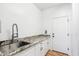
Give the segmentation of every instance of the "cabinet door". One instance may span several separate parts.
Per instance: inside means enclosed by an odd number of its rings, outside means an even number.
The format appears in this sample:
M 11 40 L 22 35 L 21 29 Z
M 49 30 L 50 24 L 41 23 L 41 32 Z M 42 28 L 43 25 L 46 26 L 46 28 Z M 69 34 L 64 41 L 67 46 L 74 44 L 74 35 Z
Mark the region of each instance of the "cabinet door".
M 40 47 L 41 55 L 43 56 L 47 53 L 48 49 L 47 40 L 44 41 L 40 43 Z
M 26 54 L 26 56 L 35 56 L 35 46 L 33 47 L 31 47 Z
M 35 46 L 34 46 L 32 47 L 31 47 L 25 50 L 14 55 L 15 56 L 35 56 Z
M 39 43 L 35 45 L 35 56 L 41 56 L 40 45 L 40 43 Z

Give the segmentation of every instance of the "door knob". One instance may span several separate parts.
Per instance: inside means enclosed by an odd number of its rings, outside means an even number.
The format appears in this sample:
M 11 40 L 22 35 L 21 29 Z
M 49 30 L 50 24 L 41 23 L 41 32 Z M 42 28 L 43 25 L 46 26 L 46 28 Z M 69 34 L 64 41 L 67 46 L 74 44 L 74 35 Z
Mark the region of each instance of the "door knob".
M 54 37 L 53 35 L 52 37 Z

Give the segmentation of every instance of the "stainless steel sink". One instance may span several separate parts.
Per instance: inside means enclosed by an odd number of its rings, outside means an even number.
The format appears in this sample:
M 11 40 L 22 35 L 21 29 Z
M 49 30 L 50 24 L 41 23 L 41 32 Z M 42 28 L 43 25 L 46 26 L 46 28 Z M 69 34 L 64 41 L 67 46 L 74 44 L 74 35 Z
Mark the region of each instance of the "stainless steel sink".
M 29 42 L 25 42 L 21 41 L 19 42 L 18 43 L 18 47 L 20 47 L 30 44 Z
M 29 45 L 31 43 L 27 42 L 19 41 L 15 41 L 12 43 L 8 42 L 10 41 L 6 42 L 7 41 L 3 42 L 7 44 L 2 44 L 2 46 L 0 46 L 0 51 L 5 55 L 6 55 L 16 50 L 21 47 L 26 46 L 24 45 Z

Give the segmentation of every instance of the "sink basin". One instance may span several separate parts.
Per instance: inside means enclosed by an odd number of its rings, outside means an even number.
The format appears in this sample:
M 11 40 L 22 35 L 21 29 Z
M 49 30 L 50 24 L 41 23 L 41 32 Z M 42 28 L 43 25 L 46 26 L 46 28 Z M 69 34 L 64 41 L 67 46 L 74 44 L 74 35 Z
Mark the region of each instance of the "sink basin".
M 20 47 L 30 44 L 29 42 L 25 42 L 21 41 L 18 43 L 18 47 Z
M 5 45 L 0 46 L 0 51 L 5 55 L 6 55 L 16 50 L 21 47 L 26 46 L 24 45 L 29 45 L 31 43 L 22 41 L 16 41 L 18 42 L 14 42 L 11 44 L 8 43 Z

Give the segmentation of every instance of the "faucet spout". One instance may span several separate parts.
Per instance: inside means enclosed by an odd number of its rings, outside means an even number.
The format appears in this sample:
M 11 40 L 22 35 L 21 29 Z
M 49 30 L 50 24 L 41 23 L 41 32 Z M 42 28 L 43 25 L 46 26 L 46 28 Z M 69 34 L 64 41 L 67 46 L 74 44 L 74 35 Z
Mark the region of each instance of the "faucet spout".
M 13 44 L 13 40 L 16 38 L 18 38 L 18 25 L 17 24 L 13 24 L 12 27 L 12 42 Z M 15 30 L 16 28 L 16 34 L 15 32 L 14 28 Z

